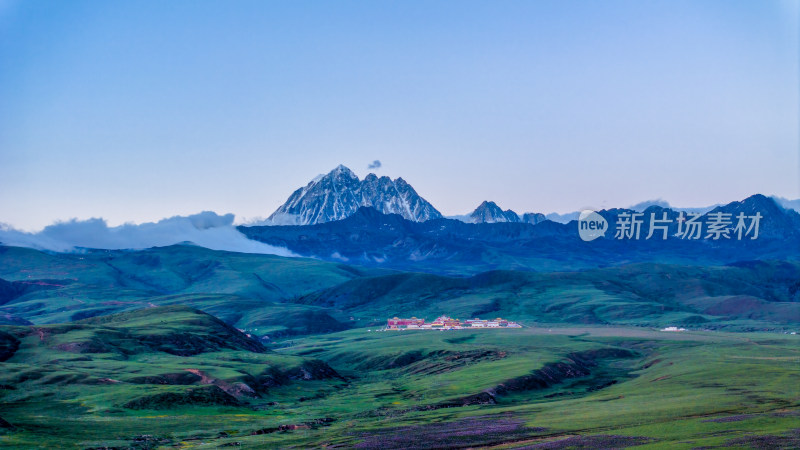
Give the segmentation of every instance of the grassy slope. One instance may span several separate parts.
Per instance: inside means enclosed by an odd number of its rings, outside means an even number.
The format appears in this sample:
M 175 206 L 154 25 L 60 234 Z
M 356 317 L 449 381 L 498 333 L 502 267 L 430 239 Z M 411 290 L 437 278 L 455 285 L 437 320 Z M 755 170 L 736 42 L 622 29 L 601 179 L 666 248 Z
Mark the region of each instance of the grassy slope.
M 549 273 L 494 271 L 465 278 L 416 273 L 394 273 L 306 259 L 218 252 L 190 246 L 174 246 L 138 252 L 99 252 L 82 255 L 51 255 L 27 249 L 0 247 L 0 277 L 30 287 L 31 291 L 0 306 L 0 320 L 10 323 L 21 318 L 37 323 L 56 323 L 155 305 L 188 304 L 215 315 L 228 322 L 262 335 L 307 334 L 341 330 L 351 325 L 373 326 L 392 316 L 415 316 L 431 318 L 443 313 L 461 317 L 505 317 L 529 323 L 585 323 L 656 326 L 679 325 L 691 327 L 757 330 L 794 328 L 800 321 L 800 264 L 789 262 L 760 262 L 720 267 L 702 267 L 646 263 L 577 272 Z
M 76 323 L 27 327 L 3 327 L 3 331 L 16 337 L 20 342 L 19 348 L 10 359 L 2 363 L 0 416 L 14 425 L 16 430 L 0 438 L 0 446 L 41 447 L 107 445 L 129 445 L 132 437 L 141 434 L 176 434 L 188 437 L 197 432 L 207 433 L 208 429 L 222 430 L 241 413 L 255 414 L 251 407 L 274 401 L 295 404 L 300 396 L 312 396 L 320 389 L 335 389 L 344 382 L 339 380 L 291 381 L 292 371 L 309 363 L 309 358 L 272 353 L 216 318 L 190 308 L 178 306 L 155 308 L 94 318 Z M 160 410 L 137 410 L 126 407 L 129 402 L 169 393 L 184 395 L 194 389 L 213 388 L 209 380 L 234 394 L 245 406 L 183 406 L 176 410 L 162 402 Z M 286 374 L 272 387 L 259 386 L 260 375 L 274 372 Z M 241 389 L 242 383 L 248 383 L 258 392 L 254 396 Z M 274 411 L 260 415 L 276 415 Z M 269 400 L 263 397 L 269 391 Z
M 561 384 L 546 390 L 514 394 L 500 399 L 498 405 L 443 409 L 397 415 L 383 411 L 373 420 L 362 425 L 366 429 L 417 425 L 488 415 L 522 419 L 527 426 L 547 428 L 529 435 L 556 436 L 578 433 L 628 434 L 656 438 L 663 447 L 689 447 L 718 443 L 750 431 L 768 432 L 796 427 L 797 416 L 776 417 L 772 412 L 790 410 L 800 415 L 800 352 L 796 336 L 757 334 L 702 333 L 672 334 L 639 329 L 589 328 L 570 328 L 507 330 L 484 330 L 480 332 L 395 332 L 371 333 L 366 339 L 355 331 L 308 340 L 301 353 L 317 348 L 324 349 L 314 354 L 346 373 L 345 366 L 361 374 L 372 365 L 375 372 L 362 379 L 371 388 L 358 397 L 348 394 L 346 398 L 333 397 L 325 400 L 337 406 L 346 402 L 404 410 L 420 402 L 435 402 L 472 393 L 529 372 L 547 362 L 558 360 L 571 352 L 607 346 L 630 348 L 640 353 L 640 358 L 615 361 L 608 367 L 602 367 L 591 377 Z M 467 364 L 457 370 L 432 374 L 424 369 L 433 361 L 423 360 L 402 368 L 379 370 L 381 357 L 398 357 L 411 349 L 421 349 L 424 353 L 439 349 L 464 352 L 483 349 L 508 352 L 501 360 L 485 360 Z M 748 422 L 726 423 L 702 422 L 710 417 L 726 416 L 744 413 L 756 414 Z M 592 377 L 617 376 L 618 384 L 591 392 Z M 412 445 L 424 442 L 425 425 L 412 430 L 422 435 L 396 442 Z M 731 435 L 711 436 L 721 430 L 729 430 Z M 347 446 L 353 437 L 340 439 Z
M 800 264 L 781 262 L 761 262 L 742 266 L 702 267 L 644 264 L 568 273 L 490 272 L 467 278 L 452 278 L 433 275 L 404 273 L 377 277 L 356 279 L 293 300 L 298 303 L 345 310 L 360 319 L 370 320 L 376 317 L 411 316 L 433 318 L 443 313 L 465 318 L 478 316 L 484 318 L 502 316 L 525 322 L 618 324 L 655 326 L 676 325 L 710 328 L 725 326 L 746 329 L 784 328 L 795 329 L 800 320 Z
M 638 328 L 586 327 L 450 332 L 369 332 L 357 330 L 292 340 L 285 347 L 261 353 L 236 348 L 180 356 L 142 347 L 136 339 L 120 342 L 108 329 L 139 335 L 170 335 L 176 331 L 207 336 L 226 331 L 216 321 L 191 310 L 180 308 L 89 320 L 77 324 L 2 328 L 22 338 L 20 349 L 4 366 L 0 382 L 16 389 L 2 392 L 0 416 L 18 428 L 0 435 L 0 445 L 11 447 L 84 447 L 134 444 L 136 436 L 146 434 L 162 440 L 162 445 L 219 445 L 235 442 L 254 447 L 318 446 L 332 444 L 348 446 L 378 442 L 387 447 L 427 446 L 441 437 L 441 426 L 450 431 L 465 428 L 461 436 L 452 436 L 443 445 L 478 445 L 501 444 L 512 447 L 538 439 L 559 439 L 574 435 L 622 435 L 650 437 L 649 447 L 680 448 L 719 444 L 750 433 L 778 435 L 796 427 L 800 406 L 800 352 L 795 335 L 709 332 L 673 334 Z M 195 387 L 135 383 L 136 378 L 197 370 L 228 383 L 253 382 L 251 377 L 271 368 L 287 371 L 312 359 L 321 359 L 347 378 L 347 382 L 333 378 L 314 381 L 289 381 L 261 392 L 259 398 L 241 397 L 242 406 L 181 406 L 165 410 L 134 410 L 121 406 L 134 399 L 165 392 L 184 392 Z M 497 404 L 432 409 L 492 388 L 569 358 L 569 354 L 607 348 L 634 351 L 635 357 L 600 359 L 589 375 L 566 379 L 547 388 L 497 395 Z M 124 346 L 128 352 L 70 353 L 58 345 L 97 338 L 111 347 Z M 707 420 L 749 414 L 735 422 Z M 298 429 L 277 430 L 280 425 L 301 425 Z M 494 434 L 491 428 L 503 425 L 508 429 Z M 45 330 L 44 342 L 36 330 Z M 119 382 L 97 381 L 108 377 Z M 250 435 L 264 429 L 266 434 Z
M 172 246 L 136 252 L 115 251 L 80 254 L 49 254 L 29 249 L 0 246 L 0 278 L 26 283 L 38 289 L 0 306 L 0 312 L 27 319 L 35 323 L 60 323 L 92 316 L 140 308 L 151 305 L 186 304 L 205 310 L 243 328 L 274 325 L 276 315 L 288 312 L 332 313 L 311 307 L 281 305 L 279 301 L 366 275 L 374 275 L 386 272 L 306 259 L 214 251 L 194 246 Z
M 380 444 L 386 447 L 503 445 L 580 435 L 610 434 L 649 437 L 648 446 L 668 448 L 723 444 L 751 432 L 792 443 L 784 433 L 797 427 L 800 392 L 800 353 L 796 336 L 773 333 L 662 333 L 641 328 L 601 327 L 439 332 L 366 332 L 364 328 L 331 334 L 289 338 L 266 352 L 222 322 L 178 305 L 189 304 L 216 314 L 228 322 L 265 331 L 324 323 L 326 318 L 356 316 L 362 325 L 392 315 L 502 316 L 528 323 L 571 322 L 655 325 L 729 326 L 733 329 L 794 327 L 798 321 L 798 264 L 776 263 L 704 268 L 646 264 L 571 273 L 492 272 L 465 279 L 419 274 L 389 274 L 310 260 L 236 254 L 179 246 L 140 252 L 103 252 L 84 255 L 50 255 L 30 250 L 1 248 L 0 279 L 33 282 L 36 288 L 0 308 L 35 319 L 34 327 L 0 327 L 0 355 L 13 353 L 0 370 L 0 417 L 17 428 L 0 436 L 0 447 L 82 447 L 139 445 L 136 435 L 155 435 L 163 444 L 236 443 L 263 447 Z M 547 388 L 497 395 L 496 403 L 444 408 L 572 358 L 575 353 L 606 348 L 632 350 L 636 357 L 600 359 L 587 375 L 563 380 Z M 125 404 L 163 394 L 185 396 L 193 389 L 212 387 L 186 375 L 191 368 L 229 390 L 243 382 L 257 389 L 257 397 L 237 394 L 236 405 L 184 405 L 169 409 L 130 409 Z M 318 357 L 346 377 L 300 381 Z M 62 325 L 41 325 L 106 312 L 128 311 L 153 304 L 174 306 L 86 319 Z M 177 378 L 190 385 L 160 384 Z M 298 429 L 277 430 L 280 425 L 301 425 Z M 591 446 L 621 446 L 596 441 Z

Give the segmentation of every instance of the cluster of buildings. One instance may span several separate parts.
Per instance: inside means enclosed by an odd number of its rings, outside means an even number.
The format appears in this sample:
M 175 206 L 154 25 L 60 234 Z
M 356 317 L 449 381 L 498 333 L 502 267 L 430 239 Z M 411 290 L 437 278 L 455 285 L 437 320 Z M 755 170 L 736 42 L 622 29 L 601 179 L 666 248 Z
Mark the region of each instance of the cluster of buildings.
M 386 329 L 391 330 L 423 329 L 446 330 L 468 329 L 475 328 L 522 328 L 518 323 L 500 318 L 489 320 L 473 319 L 462 321 L 444 315 L 437 318 L 432 323 L 425 323 L 425 320 L 414 317 L 406 319 L 396 317 L 388 319 Z

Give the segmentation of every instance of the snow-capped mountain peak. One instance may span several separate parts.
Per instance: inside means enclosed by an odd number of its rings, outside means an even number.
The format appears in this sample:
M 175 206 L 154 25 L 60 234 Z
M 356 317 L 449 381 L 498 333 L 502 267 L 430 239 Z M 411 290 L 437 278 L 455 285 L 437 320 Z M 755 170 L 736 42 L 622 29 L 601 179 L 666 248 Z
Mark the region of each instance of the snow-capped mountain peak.
M 267 224 L 282 225 L 308 225 L 344 219 L 357 211 L 359 207 L 365 206 L 372 207 L 385 214 L 399 214 L 406 219 L 414 221 L 424 221 L 443 217 L 429 202 L 423 198 L 402 178 L 392 179 L 386 176 L 380 177 L 371 173 L 362 180 L 344 165 L 339 165 L 329 173 L 316 178 L 305 186 L 296 190 L 283 205 L 276 210 L 267 220 Z

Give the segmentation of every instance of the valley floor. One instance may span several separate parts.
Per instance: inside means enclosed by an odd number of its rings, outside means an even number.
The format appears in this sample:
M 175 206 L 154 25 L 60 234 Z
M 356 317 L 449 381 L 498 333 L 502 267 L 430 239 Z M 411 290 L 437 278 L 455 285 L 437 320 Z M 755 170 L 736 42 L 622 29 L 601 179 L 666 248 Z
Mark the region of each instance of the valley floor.
M 270 350 L 209 348 L 179 356 L 175 351 L 110 342 L 121 325 L 106 323 L 83 325 L 71 330 L 38 327 L 40 334 L 24 331 L 24 327 L 3 327 L 4 332 L 20 337 L 19 349 L 4 363 L 0 381 L 0 448 L 147 448 L 168 447 L 309 448 L 619 448 L 633 446 L 640 448 L 800 448 L 800 337 L 776 333 L 668 332 L 636 327 L 529 327 L 512 330 L 461 331 L 457 333 L 369 333 L 362 329 L 284 340 Z M 81 341 L 105 345 L 92 351 L 75 350 Z M 174 311 L 163 315 L 160 321 L 168 324 Z

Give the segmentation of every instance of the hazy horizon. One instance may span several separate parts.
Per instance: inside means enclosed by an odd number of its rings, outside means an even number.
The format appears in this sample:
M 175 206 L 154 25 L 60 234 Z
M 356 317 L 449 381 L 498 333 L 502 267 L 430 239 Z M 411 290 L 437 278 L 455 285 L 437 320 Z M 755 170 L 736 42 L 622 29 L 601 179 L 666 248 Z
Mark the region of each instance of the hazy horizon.
M 60 220 L 102 218 L 111 226 L 149 222 L 207 211 L 235 214 L 238 221 L 269 216 L 296 189 L 343 163 L 363 179 L 368 172 L 404 179 L 446 216 L 469 213 L 485 199 L 517 212 L 566 213 L 586 207 L 620 207 L 660 198 L 677 207 L 699 207 L 739 200 L 756 193 L 800 199 L 800 155 L 798 149 L 798 2 L 661 1 L 559 2 L 236 2 L 52 2 L 0 0 L 0 222 L 30 232 Z M 382 167 L 367 169 L 377 159 Z

